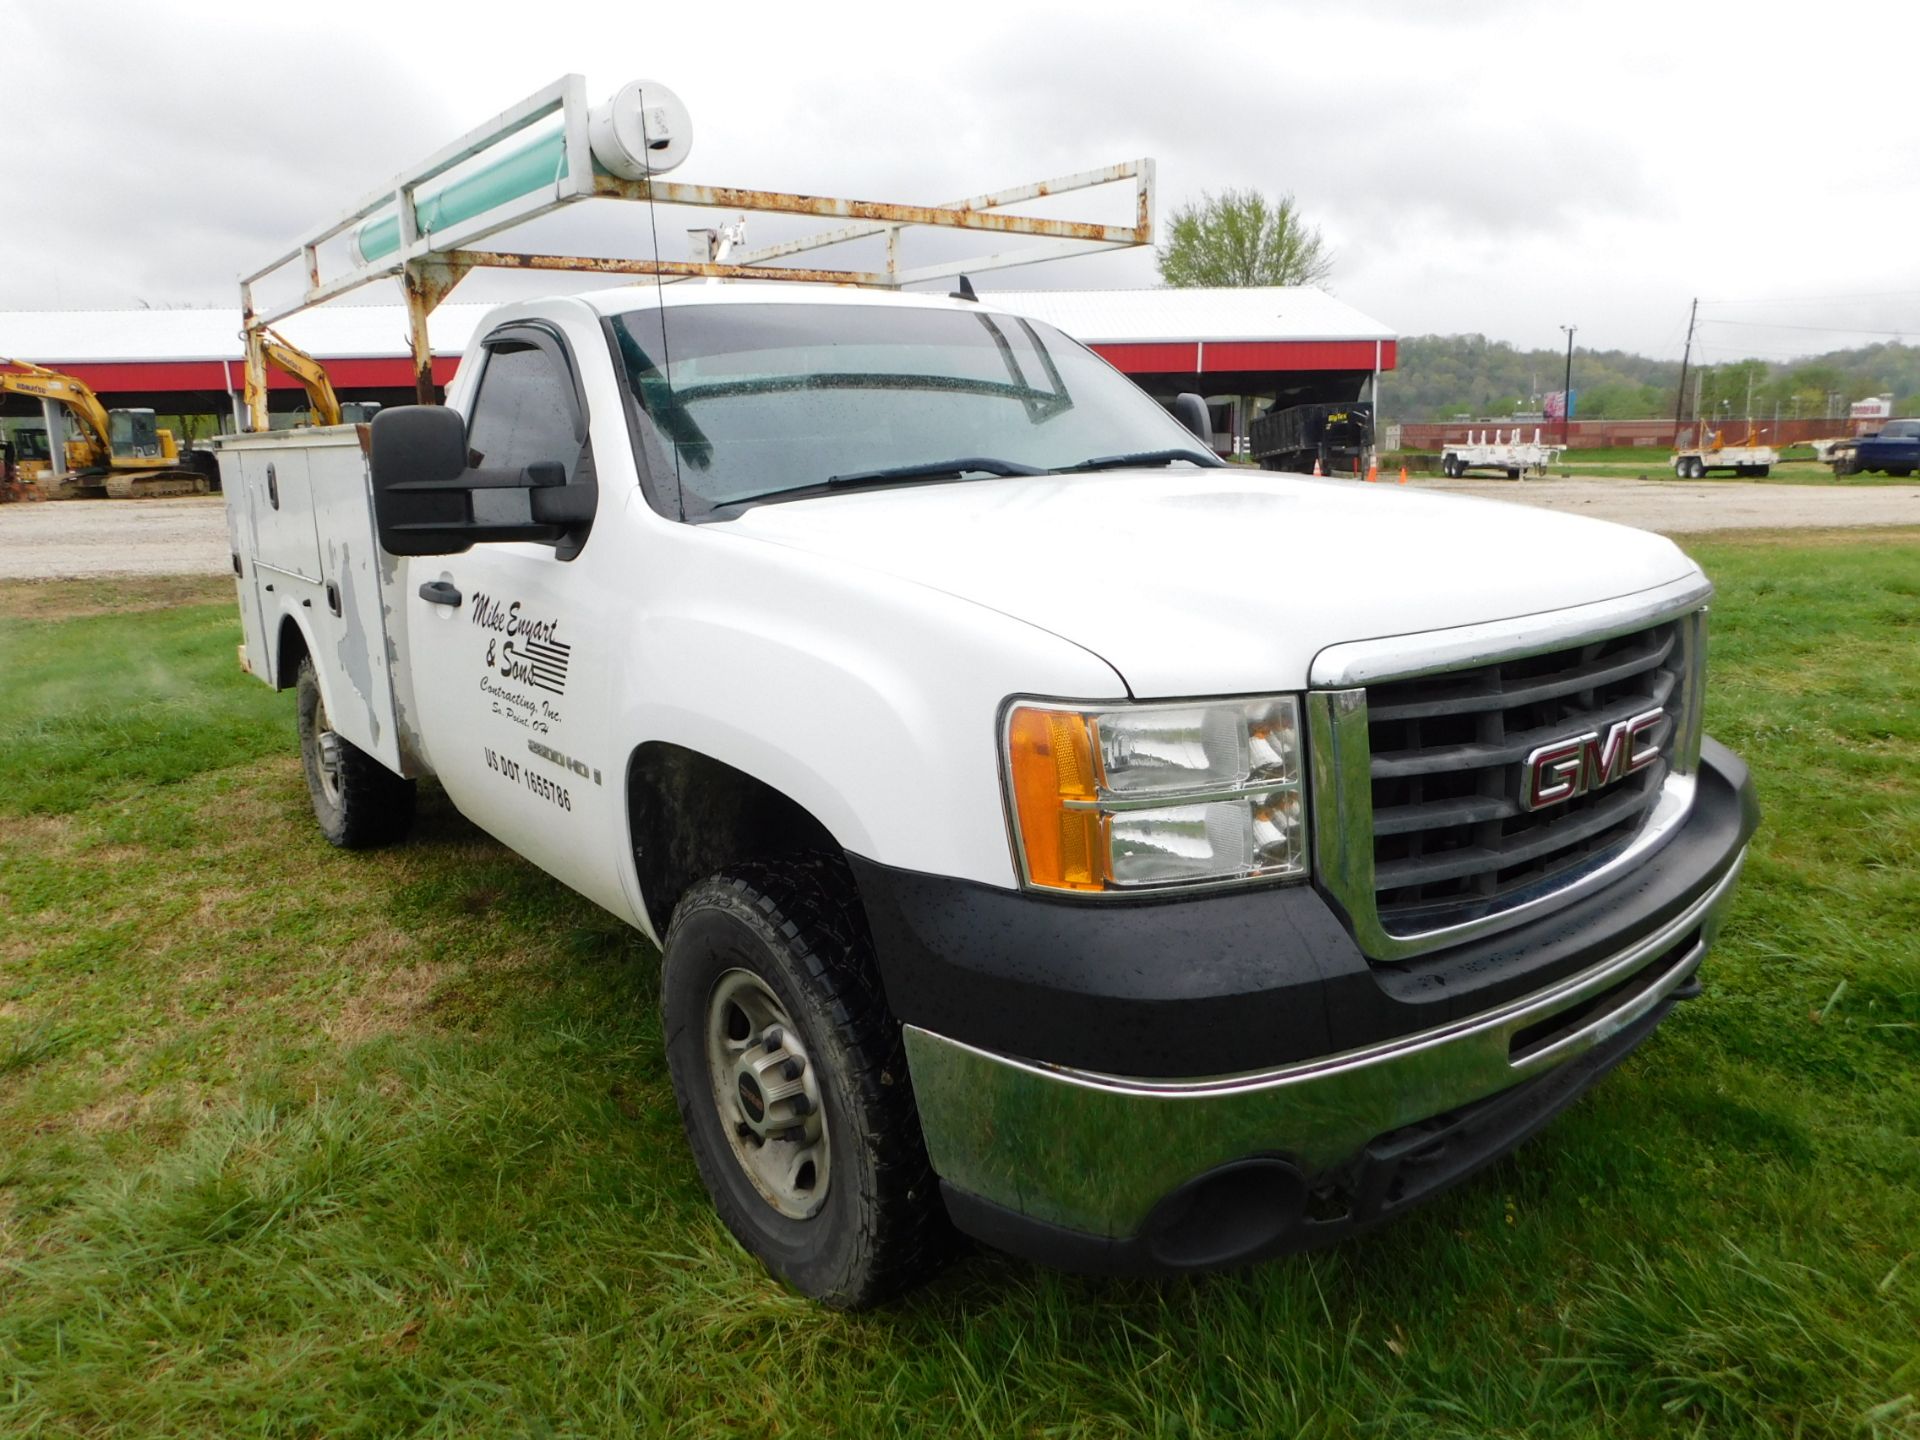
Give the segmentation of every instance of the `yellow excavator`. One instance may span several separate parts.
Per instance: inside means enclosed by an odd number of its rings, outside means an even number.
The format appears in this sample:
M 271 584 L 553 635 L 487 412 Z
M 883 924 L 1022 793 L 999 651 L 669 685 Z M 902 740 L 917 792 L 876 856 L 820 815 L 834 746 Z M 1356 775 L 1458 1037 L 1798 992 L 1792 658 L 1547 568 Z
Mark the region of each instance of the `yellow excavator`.
M 264 360 L 300 381 L 306 392 L 310 413 L 310 423 L 318 427 L 342 424 L 343 407 L 336 394 L 326 370 L 321 363 L 268 327 L 262 326 L 259 331 Z M 264 414 L 255 417 L 255 428 L 266 428 Z
M 52 457 L 18 459 L 15 479 L 22 485 L 32 484 L 47 498 L 75 498 L 104 495 L 112 498 L 204 494 L 212 488 L 213 456 L 193 451 L 182 454 L 171 430 L 158 426 L 152 409 L 106 409 L 85 382 L 37 364 L 0 357 L 0 395 L 19 395 L 57 403 L 75 418 L 79 433 L 66 441 L 63 453 L 65 475 L 55 476 Z

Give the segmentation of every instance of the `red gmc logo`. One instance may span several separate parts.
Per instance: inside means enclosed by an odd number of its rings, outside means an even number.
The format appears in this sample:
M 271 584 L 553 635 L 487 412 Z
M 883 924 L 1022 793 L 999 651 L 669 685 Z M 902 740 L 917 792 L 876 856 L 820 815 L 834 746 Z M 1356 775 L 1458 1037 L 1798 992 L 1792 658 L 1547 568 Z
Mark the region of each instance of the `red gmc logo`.
M 1547 808 L 1612 784 L 1655 763 L 1660 757 L 1659 745 L 1649 737 L 1665 718 L 1664 709 L 1657 708 L 1612 724 L 1603 736 L 1595 731 L 1535 748 L 1526 759 L 1522 779 L 1520 802 L 1529 812 Z

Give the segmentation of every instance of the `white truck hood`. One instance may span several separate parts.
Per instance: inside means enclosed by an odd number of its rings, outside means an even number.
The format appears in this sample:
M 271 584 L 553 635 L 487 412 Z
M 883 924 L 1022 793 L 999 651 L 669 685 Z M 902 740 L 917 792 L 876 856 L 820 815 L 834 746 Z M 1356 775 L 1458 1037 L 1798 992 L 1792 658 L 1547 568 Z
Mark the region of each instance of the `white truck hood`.
M 1532 615 L 1634 593 L 1691 575 L 1696 568 L 1668 539 L 1626 527 L 1504 503 L 1339 480 L 1315 480 L 1236 467 L 1217 470 L 1161 469 L 914 485 L 754 506 L 720 528 L 892 575 L 966 599 L 1060 635 L 1107 660 L 1137 698 L 1302 689 L 1314 654 L 1329 645 Z

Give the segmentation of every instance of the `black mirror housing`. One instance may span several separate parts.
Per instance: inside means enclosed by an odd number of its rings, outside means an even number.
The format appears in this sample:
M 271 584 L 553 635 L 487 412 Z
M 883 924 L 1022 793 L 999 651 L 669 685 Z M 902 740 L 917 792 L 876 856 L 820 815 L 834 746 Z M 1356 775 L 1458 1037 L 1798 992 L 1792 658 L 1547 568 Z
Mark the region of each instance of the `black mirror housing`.
M 592 522 L 598 491 L 583 451 L 580 476 L 570 484 L 563 463 L 542 461 L 519 469 L 470 468 L 465 420 L 450 407 L 414 405 L 382 409 L 371 421 L 370 470 L 377 532 L 381 546 L 395 556 L 453 555 L 478 543 L 520 540 L 568 544 L 570 534 Z M 578 553 L 578 537 L 573 538 L 569 552 Z
M 1176 396 L 1172 409 L 1174 415 L 1194 436 L 1212 450 L 1214 443 L 1209 409 L 1204 398 L 1196 393 L 1184 392 Z

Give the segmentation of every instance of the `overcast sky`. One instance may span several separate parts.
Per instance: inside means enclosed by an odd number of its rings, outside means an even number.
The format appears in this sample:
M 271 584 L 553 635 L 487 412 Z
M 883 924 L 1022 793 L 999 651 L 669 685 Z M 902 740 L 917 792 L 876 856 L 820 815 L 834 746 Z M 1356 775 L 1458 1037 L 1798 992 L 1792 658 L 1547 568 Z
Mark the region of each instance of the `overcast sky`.
M 1702 296 L 1704 358 L 1783 357 L 1876 339 L 1920 337 L 1920 127 L 1908 60 L 1920 33 L 1910 5 L 1838 2 L 1821 7 L 1517 0 L 1125 3 L 629 4 L 252 5 L 0 1 L 6 59 L 8 222 L 0 232 L 0 310 L 235 303 L 235 279 L 430 151 L 564 72 L 583 71 L 596 98 L 639 75 L 673 86 L 693 114 L 696 141 L 676 179 L 927 203 L 1146 154 L 1157 159 L 1161 210 L 1232 185 L 1291 193 L 1335 250 L 1334 292 L 1402 334 L 1477 331 L 1524 346 L 1560 346 L 1560 324 L 1577 324 L 1579 345 L 1678 357 L 1691 296 Z M 1157 279 L 1150 253 L 1123 252 L 993 275 L 992 286 L 1145 286 Z M 599 241 L 649 253 L 637 207 L 599 204 L 541 226 L 541 247 Z M 661 213 L 662 253 L 682 259 L 692 213 Z M 752 219 L 749 244 L 788 234 L 777 220 Z M 1086 212 L 1122 220 L 1124 196 Z M 471 280 L 455 298 L 488 298 Z

